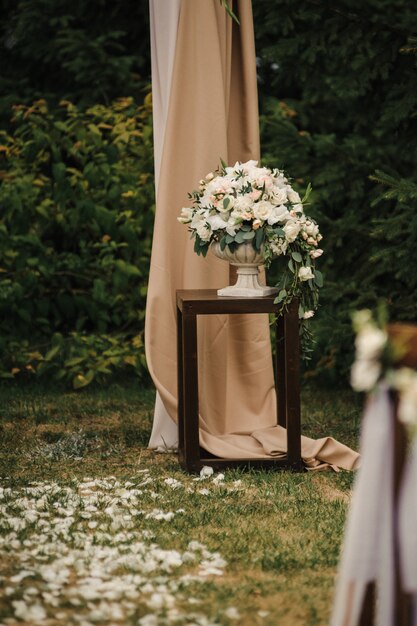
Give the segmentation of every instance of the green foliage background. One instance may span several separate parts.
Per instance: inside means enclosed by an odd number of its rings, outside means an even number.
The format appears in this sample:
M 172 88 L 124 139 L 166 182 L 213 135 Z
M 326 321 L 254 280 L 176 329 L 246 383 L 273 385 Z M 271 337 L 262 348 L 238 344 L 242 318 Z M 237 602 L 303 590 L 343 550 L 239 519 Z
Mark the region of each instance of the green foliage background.
M 318 0 L 295 3 L 290 0 L 255 0 L 254 5 L 259 68 L 261 115 L 261 141 L 264 160 L 283 167 L 297 179 L 302 188 L 310 180 L 313 188 L 311 211 L 320 224 L 325 252 L 320 264 L 325 276 L 325 287 L 322 291 L 320 312 L 315 321 L 318 341 L 314 367 L 309 373 L 331 383 L 345 379 L 352 357 L 351 311 L 361 307 L 375 307 L 379 299 L 387 300 L 391 319 L 416 321 L 417 252 L 416 177 L 417 84 L 416 59 L 417 8 L 414 3 L 401 0 L 342 0 L 336 4 Z
M 0 20 L 0 119 L 2 131 L 0 145 L 0 372 L 3 377 L 23 376 L 23 372 L 65 378 L 77 388 L 126 368 L 146 377 L 143 347 L 143 321 L 153 220 L 153 196 L 150 95 L 149 23 L 147 2 L 111 3 L 107 0 L 4 0 Z M 335 5 L 325 0 L 253 0 L 258 66 L 263 162 L 286 169 L 302 191 L 310 180 L 314 190 L 310 209 L 325 236 L 320 266 L 325 276 L 321 309 L 315 321 L 317 348 L 308 375 L 325 382 L 344 381 L 352 358 L 351 310 L 376 304 L 381 297 L 389 303 L 392 319 L 417 320 L 416 198 L 417 10 L 411 0 L 342 0 Z

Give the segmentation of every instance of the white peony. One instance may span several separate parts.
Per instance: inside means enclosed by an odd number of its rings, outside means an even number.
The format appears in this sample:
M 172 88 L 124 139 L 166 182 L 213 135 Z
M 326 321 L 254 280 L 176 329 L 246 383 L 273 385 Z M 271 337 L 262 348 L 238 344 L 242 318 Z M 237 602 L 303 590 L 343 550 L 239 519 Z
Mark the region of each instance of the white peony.
M 206 219 L 209 224 L 212 231 L 226 229 L 228 225 L 228 222 L 223 219 L 220 215 L 217 214 L 211 215 Z
M 247 211 L 251 208 L 253 203 L 249 195 L 242 195 L 244 196 L 239 196 L 235 199 L 233 208 L 234 210 L 235 211 L 243 213 Z
M 292 220 L 288 220 L 283 229 L 285 233 L 286 238 L 289 243 L 291 243 L 295 241 L 300 231 L 301 226 L 300 225 L 297 221 L 290 219 Z
M 301 267 L 298 272 L 298 277 L 300 281 L 306 281 L 314 278 L 314 274 L 311 268 L 312 267 Z

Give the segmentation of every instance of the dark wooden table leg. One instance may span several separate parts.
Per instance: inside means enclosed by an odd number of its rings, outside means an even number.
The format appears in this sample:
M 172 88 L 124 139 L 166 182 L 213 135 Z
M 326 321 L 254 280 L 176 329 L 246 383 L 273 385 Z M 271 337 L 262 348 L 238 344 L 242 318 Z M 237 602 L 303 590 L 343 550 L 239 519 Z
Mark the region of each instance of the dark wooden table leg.
M 371 581 L 367 586 L 365 592 L 363 603 L 360 614 L 359 619 L 358 626 L 372 626 L 375 622 L 375 613 L 376 595 L 375 582 Z
M 177 306 L 177 372 L 178 378 L 177 382 L 178 404 L 177 415 L 178 437 L 178 455 L 179 461 L 182 467 L 185 467 L 185 453 L 184 430 L 184 386 L 183 363 L 183 342 L 182 325 L 183 323 L 181 310 Z
M 198 372 L 197 349 L 197 318 L 195 314 L 183 310 L 182 323 L 183 365 L 183 399 L 184 433 L 185 461 L 186 469 L 191 472 L 196 472 L 201 470 L 199 436 L 199 413 L 198 390 Z
M 287 311 L 284 315 L 285 374 L 286 398 L 286 417 L 287 433 L 288 461 L 289 465 L 297 469 L 302 465 L 301 450 L 300 384 L 300 341 L 299 332 L 298 301 L 294 300 L 290 304 Z
M 277 423 L 286 428 L 286 376 L 285 367 L 286 363 L 285 356 L 284 325 L 284 318 L 282 315 L 277 318 L 275 326 L 275 381 L 277 397 Z

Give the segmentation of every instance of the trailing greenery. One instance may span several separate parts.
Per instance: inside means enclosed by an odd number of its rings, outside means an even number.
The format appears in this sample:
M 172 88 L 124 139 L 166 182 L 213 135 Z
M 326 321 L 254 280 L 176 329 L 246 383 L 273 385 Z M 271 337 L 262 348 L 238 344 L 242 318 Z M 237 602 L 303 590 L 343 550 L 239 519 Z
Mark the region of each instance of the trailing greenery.
M 153 217 L 153 175 L 150 98 L 146 97 L 144 105 L 138 106 L 129 98 L 116 100 L 111 106 L 95 105 L 84 112 L 68 101 L 61 101 L 60 108 L 51 110 L 43 99 L 28 107 L 20 104 L 14 108 L 14 133 L 1 132 L 0 249 L 0 377 L 12 377 L 27 372 L 70 380 L 77 388 L 127 366 L 143 377 L 145 370 L 142 335 Z
M 413 188 L 404 189 L 406 179 L 416 181 L 417 155 L 412 146 L 416 144 L 417 76 L 412 36 L 417 32 L 417 15 L 413 3 L 401 0 L 372 0 L 364 4 L 358 0 L 343 0 L 335 6 L 320 0 L 306 0 L 302 2 L 253 0 L 259 67 L 261 118 L 261 139 L 264 161 L 292 172 L 301 187 L 311 180 L 313 187 L 311 212 L 321 225 L 324 253 L 320 264 L 325 276 L 325 285 L 321 297 L 321 307 L 316 324 L 318 340 L 314 374 L 320 373 L 324 380 L 334 382 L 345 374 L 352 360 L 353 339 L 350 316 L 352 311 L 363 306 L 374 307 L 379 298 L 389 301 L 391 319 L 417 320 L 415 286 L 416 245 L 417 215 Z M 371 179 L 376 169 L 386 172 L 392 179 L 381 176 Z M 402 179 L 401 192 L 392 182 Z M 388 194 L 382 185 L 392 186 Z

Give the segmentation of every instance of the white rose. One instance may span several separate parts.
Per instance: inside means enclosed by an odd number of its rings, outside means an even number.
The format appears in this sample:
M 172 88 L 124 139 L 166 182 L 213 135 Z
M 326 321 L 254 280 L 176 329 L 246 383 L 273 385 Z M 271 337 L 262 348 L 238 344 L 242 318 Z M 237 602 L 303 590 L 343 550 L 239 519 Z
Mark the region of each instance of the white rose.
M 300 281 L 306 281 L 314 278 L 314 274 L 312 271 L 311 267 L 301 267 L 298 272 L 298 277 Z
M 263 221 L 267 221 L 271 215 L 274 207 L 269 201 L 263 200 L 253 205 L 253 214 L 256 219 Z
M 361 360 L 356 360 L 351 369 L 351 384 L 354 390 L 359 391 L 370 391 L 375 385 L 381 373 L 381 367 L 377 361 L 367 360 Z
M 201 240 L 206 241 L 210 240 L 211 234 L 211 229 L 209 225 L 205 222 L 202 221 L 198 223 L 196 227 L 196 231 Z
M 301 202 L 301 198 L 300 198 L 299 194 L 290 187 L 287 187 L 287 192 L 288 200 L 293 204 L 297 204 Z
M 273 225 L 277 223 L 277 222 L 281 222 L 281 223 L 289 219 L 290 215 L 287 209 L 284 205 L 279 205 L 281 206 L 277 206 L 273 207 L 270 217 L 268 219 L 268 223 L 269 225 Z
M 387 335 L 383 330 L 370 326 L 365 326 L 357 335 L 355 342 L 356 351 L 359 359 L 372 359 L 378 357 L 381 353 L 387 341 Z
M 279 188 L 275 186 L 274 186 L 272 190 L 270 190 L 275 202 L 278 204 L 282 204 L 286 202 L 287 200 L 287 193 L 285 188 Z
M 184 207 L 181 209 L 181 213 L 180 215 L 177 219 L 179 222 L 184 224 L 188 223 L 192 221 L 194 209 L 188 207 Z
M 301 228 L 299 223 L 293 220 L 288 220 L 283 229 L 285 233 L 286 238 L 289 243 L 294 242 L 297 237 L 299 233 Z

